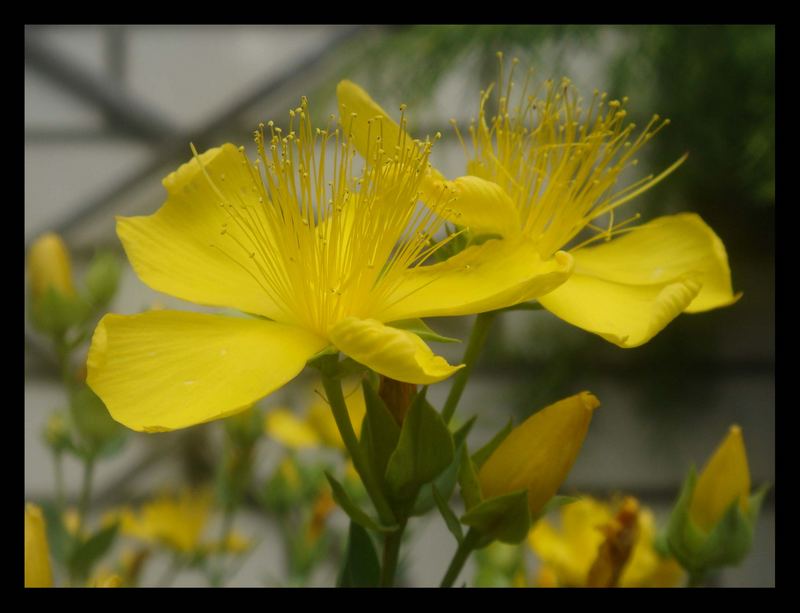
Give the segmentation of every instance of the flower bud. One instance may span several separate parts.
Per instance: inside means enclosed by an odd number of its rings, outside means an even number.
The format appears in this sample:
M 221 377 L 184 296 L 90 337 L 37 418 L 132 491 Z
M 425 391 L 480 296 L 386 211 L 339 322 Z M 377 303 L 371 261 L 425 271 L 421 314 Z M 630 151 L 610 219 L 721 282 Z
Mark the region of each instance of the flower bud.
M 529 506 L 532 517 L 536 517 L 556 492 L 568 474 L 581 448 L 594 411 L 600 404 L 597 398 L 589 392 L 582 392 L 547 407 L 533 415 L 510 433 L 486 461 L 481 468 L 478 476 L 483 497 L 488 499 L 521 490 L 527 489 Z
M 36 505 L 28 503 L 25 509 L 25 587 L 53 587 L 53 582 L 44 519 L 41 509 Z
M 744 514 L 747 510 L 750 487 L 750 475 L 741 428 L 737 425 L 732 425 L 724 441 L 719 445 L 699 476 L 695 488 L 689 510 L 689 514 L 693 522 L 705 531 L 709 531 L 716 525 L 733 502 L 738 500 L 739 507 Z
M 750 497 L 750 476 L 741 429 L 734 424 L 723 442 L 719 445 L 699 476 L 691 469 L 671 514 L 667 535 L 667 544 L 671 553 L 691 575 L 695 581 L 700 581 L 710 571 L 721 567 L 740 563 L 750 550 L 761 503 L 769 487 L 762 487 Z
M 50 287 L 64 296 L 74 296 L 75 292 L 72 279 L 71 266 L 69 254 L 63 240 L 56 233 L 47 233 L 36 240 L 30 250 L 28 261 L 31 292 L 34 300 L 40 299 Z

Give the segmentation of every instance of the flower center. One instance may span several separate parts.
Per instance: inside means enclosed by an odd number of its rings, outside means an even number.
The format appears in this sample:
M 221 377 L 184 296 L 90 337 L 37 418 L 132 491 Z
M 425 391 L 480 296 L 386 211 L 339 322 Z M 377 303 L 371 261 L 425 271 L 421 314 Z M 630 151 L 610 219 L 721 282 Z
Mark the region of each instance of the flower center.
M 626 168 L 637 165 L 636 152 L 670 121 L 655 115 L 641 132 L 635 137 L 636 125 L 626 122 L 626 99 L 607 101 L 607 94 L 595 91 L 587 109 L 568 79 L 564 78 L 557 86 L 551 79 L 533 88 L 530 69 L 520 93 L 512 102 L 514 71 L 518 61 L 515 57 L 507 81 L 503 77 L 503 57 L 499 52 L 500 67 L 498 83 L 481 92 L 478 122 L 472 121 L 469 128 L 473 152 L 471 156 L 457 125 L 452 120 L 468 160 L 468 172 L 502 185 L 517 205 L 524 233 L 536 242 L 543 257 L 549 257 L 564 247 L 586 227 L 596 233 L 580 246 L 630 230 L 626 225 L 637 219 L 637 215 L 618 223 L 615 218 L 615 209 L 658 183 L 682 163 L 686 155 L 657 176 L 650 175 L 622 189 L 616 188 L 620 175 Z M 497 91 L 496 112 L 488 121 L 486 107 L 493 91 Z M 604 228 L 594 224 L 602 216 L 608 216 Z
M 417 205 L 422 174 L 427 170 L 431 143 L 383 143 L 380 122 L 370 125 L 369 150 L 365 160 L 357 159 L 349 128 L 338 125 L 332 128 L 333 115 L 326 130 L 312 128 L 305 97 L 299 107 L 291 111 L 289 128 L 286 134 L 271 121 L 254 132 L 259 156 L 253 164 L 240 148 L 250 181 L 249 185 L 224 186 L 207 175 L 220 198 L 220 205 L 229 219 L 220 227 L 221 243 L 213 245 L 248 272 L 289 320 L 326 336 L 330 327 L 347 316 L 369 317 L 391 296 L 405 270 L 420 265 L 449 239 L 437 241 L 432 238 L 444 221 L 436 214 L 437 206 L 429 208 Z

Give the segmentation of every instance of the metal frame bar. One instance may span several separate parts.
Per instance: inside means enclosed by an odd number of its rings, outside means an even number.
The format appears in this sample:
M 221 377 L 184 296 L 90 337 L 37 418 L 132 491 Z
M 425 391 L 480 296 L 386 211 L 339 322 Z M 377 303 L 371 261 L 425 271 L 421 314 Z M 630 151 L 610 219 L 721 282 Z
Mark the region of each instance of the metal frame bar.
M 300 56 L 298 60 L 284 69 L 277 75 L 257 85 L 191 134 L 171 133 L 170 138 L 163 142 L 150 161 L 85 204 L 64 220 L 45 229 L 64 234 L 99 212 L 154 173 L 162 170 L 164 166 L 185 158 L 188 150 L 188 144 L 193 141 L 199 150 L 211 146 L 213 136 L 236 118 L 262 100 L 277 93 L 287 84 L 315 68 L 338 48 L 349 42 L 363 30 L 364 26 L 342 26 L 326 45 Z M 38 67 L 53 70 L 57 64 L 48 62 L 37 43 L 30 43 Z M 76 83 L 70 78 L 66 79 L 71 89 Z M 26 62 L 28 59 L 28 42 L 26 38 Z M 26 241 L 26 251 L 30 246 L 30 241 Z M 109 87 L 104 87 L 107 95 Z

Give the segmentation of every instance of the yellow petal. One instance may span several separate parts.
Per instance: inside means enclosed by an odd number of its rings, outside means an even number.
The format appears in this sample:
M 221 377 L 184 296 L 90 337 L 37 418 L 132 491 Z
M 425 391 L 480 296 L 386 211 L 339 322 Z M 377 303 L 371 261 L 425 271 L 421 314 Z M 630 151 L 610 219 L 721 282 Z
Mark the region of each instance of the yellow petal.
M 566 283 L 551 293 L 538 299 L 540 303 L 558 317 L 578 327 L 594 333 L 623 348 L 637 347 L 647 342 L 683 311 L 700 290 L 699 283 L 688 279 L 660 286 L 656 285 L 641 286 L 613 283 L 593 277 L 578 274 L 574 274 Z
M 25 547 L 25 572 L 24 583 L 25 587 L 52 587 L 53 583 L 44 518 L 41 509 L 36 505 L 28 503 L 25 509 L 25 527 L 24 531 Z
M 677 587 L 685 584 L 685 573 L 674 558 L 665 558 L 656 550 L 654 545 L 656 537 L 656 523 L 652 512 L 644 507 L 641 512 L 639 518 L 640 535 L 637 541 L 630 559 L 623 572 L 619 582 L 619 587 Z
M 152 311 L 132 316 L 106 315 L 98 325 L 93 337 L 87 362 L 87 383 L 104 402 L 113 418 L 134 430 L 155 432 L 177 429 L 225 417 L 249 407 L 252 403 L 285 384 L 300 372 L 309 358 L 326 346 L 327 342 L 314 334 L 292 326 L 260 320 L 171 311 Z
M 451 366 L 442 357 L 434 355 L 430 348 L 416 335 L 407 331 L 387 326 L 373 319 L 361 319 L 349 316 L 333 326 L 329 333 L 332 342 L 342 352 L 379 373 L 400 381 L 424 385 L 440 381 L 450 376 L 463 366 Z
M 598 528 L 610 520 L 612 515 L 608 505 L 589 497 L 583 497 L 578 500 L 559 508 L 560 528 L 556 529 L 551 523 L 544 519 L 537 522 L 529 534 L 528 543 L 538 557 L 555 574 L 558 584 L 573 587 L 582 587 L 586 585 L 588 573 L 598 553 L 598 547 L 603 543 L 603 535 Z
M 738 500 L 742 512 L 746 511 L 750 489 L 750 473 L 741 428 L 735 425 L 730 428 L 728 435 L 716 450 L 704 468 L 697 481 L 689 511 L 690 516 L 696 525 L 707 531 L 714 527 L 734 501 Z
M 188 301 L 209 305 L 228 307 L 273 318 L 287 319 L 265 290 L 254 263 L 238 243 L 248 245 L 253 242 L 245 237 L 241 228 L 221 204 L 225 202 L 258 204 L 259 195 L 249 174 L 242 154 L 230 143 L 206 152 L 184 164 L 163 180 L 169 198 L 154 215 L 117 219 L 117 232 L 134 269 L 142 281 L 154 289 Z M 251 209 L 256 216 L 259 208 Z
M 482 493 L 486 499 L 528 488 L 529 505 L 532 515 L 536 515 L 544 505 L 557 491 L 573 464 L 583 443 L 593 412 L 599 405 L 597 398 L 589 392 L 582 392 L 551 405 L 533 415 L 512 431 L 481 467 L 478 475 Z
M 312 448 L 319 447 L 322 441 L 314 429 L 307 423 L 296 416 L 292 410 L 278 408 L 269 410 L 265 417 L 265 433 L 289 448 L 294 449 Z
M 659 218 L 605 244 L 574 251 L 575 272 L 568 282 L 539 300 L 543 306 L 565 321 L 601 336 L 622 347 L 635 347 L 647 342 L 682 312 L 695 312 L 730 305 L 741 297 L 732 293 L 730 275 L 724 246 L 710 228 L 696 214 L 682 214 Z
M 358 152 L 363 156 L 373 156 L 377 150 L 378 144 L 390 155 L 400 154 L 394 147 L 410 148 L 416 156 L 418 148 L 409 135 L 405 133 L 384 109 L 374 101 L 364 89 L 349 80 L 342 80 L 337 87 L 337 96 L 341 120 L 345 130 L 352 137 L 352 141 Z M 381 141 L 376 141 L 379 136 Z
M 554 258 L 543 261 L 534 245 L 528 242 L 497 240 L 491 240 L 478 246 L 470 247 L 442 263 L 410 269 L 399 285 L 378 310 L 376 315 L 386 322 L 421 317 L 462 315 L 495 310 L 536 298 L 553 290 L 565 281 L 571 273 L 573 264 L 572 257 L 565 252 L 558 252 Z
M 423 200 L 428 204 L 442 202 L 443 206 L 436 208 L 438 214 L 458 225 L 468 227 L 475 233 L 497 234 L 512 238 L 520 234 L 521 222 L 515 204 L 502 187 L 495 183 L 476 176 L 464 176 L 451 181 L 436 178 L 433 174 L 423 184 Z
M 741 296 L 732 292 L 731 275 L 726 251 L 722 242 L 714 232 L 697 214 L 686 213 L 660 217 L 600 246 L 581 249 L 574 252 L 576 274 L 586 275 L 625 285 L 663 285 L 690 277 L 702 285 L 698 294 L 686 308 L 686 312 L 699 312 L 730 305 Z

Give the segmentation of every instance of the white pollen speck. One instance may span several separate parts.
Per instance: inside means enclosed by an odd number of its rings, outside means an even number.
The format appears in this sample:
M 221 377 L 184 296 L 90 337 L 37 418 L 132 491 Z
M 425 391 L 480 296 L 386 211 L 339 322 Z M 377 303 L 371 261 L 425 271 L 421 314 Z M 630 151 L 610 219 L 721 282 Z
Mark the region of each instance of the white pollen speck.
M 184 384 L 185 385 L 190 386 L 195 384 L 195 381 L 191 380 L 187 380 L 183 382 Z
M 227 355 L 227 349 L 221 349 L 220 352 L 220 356 L 224 356 Z

